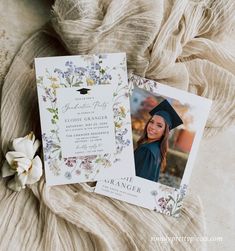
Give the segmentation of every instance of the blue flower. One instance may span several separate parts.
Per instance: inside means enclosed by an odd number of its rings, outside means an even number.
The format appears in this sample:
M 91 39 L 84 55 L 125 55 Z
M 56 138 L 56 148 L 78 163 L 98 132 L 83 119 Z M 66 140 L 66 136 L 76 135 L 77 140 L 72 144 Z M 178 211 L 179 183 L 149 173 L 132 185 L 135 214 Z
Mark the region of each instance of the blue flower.
M 86 68 L 82 67 L 75 67 L 75 73 L 77 73 L 81 75 L 85 75 L 83 74 L 88 70 Z
M 47 87 L 45 90 L 46 95 L 50 96 L 50 91 Z
M 43 133 L 42 136 L 42 140 L 46 140 L 47 139 L 46 134 L 47 133 Z
M 157 196 L 158 194 L 159 193 L 155 190 L 151 191 L 151 193 L 152 196 Z
M 60 69 L 56 68 L 54 71 L 54 73 L 58 73 L 62 78 L 64 78 L 64 74 Z
M 185 183 L 184 185 L 180 187 L 180 191 L 179 192 L 182 197 L 184 197 L 186 194 L 187 189 L 187 185 Z
M 97 63 L 95 65 L 95 69 L 98 70 L 102 67 Z
M 65 73 L 64 71 L 64 76 L 65 78 L 69 78 L 70 74 L 67 70 Z
M 128 132 L 127 128 L 125 128 L 123 132 L 123 136 L 124 135 Z
M 127 138 L 125 145 L 128 146 L 130 144 L 130 140 L 128 139 Z
M 65 64 L 65 66 L 69 66 L 73 63 L 71 61 L 67 61 Z
M 50 151 L 52 147 L 53 141 L 51 140 L 47 140 L 46 143 L 46 145 L 44 149 L 46 150 L 44 151 Z
M 98 58 L 99 56 L 99 59 L 103 59 L 107 58 L 107 54 L 99 54 Z
M 72 176 L 71 172 L 67 171 L 67 173 L 66 171 L 64 175 L 67 179 L 71 179 L 72 177 Z

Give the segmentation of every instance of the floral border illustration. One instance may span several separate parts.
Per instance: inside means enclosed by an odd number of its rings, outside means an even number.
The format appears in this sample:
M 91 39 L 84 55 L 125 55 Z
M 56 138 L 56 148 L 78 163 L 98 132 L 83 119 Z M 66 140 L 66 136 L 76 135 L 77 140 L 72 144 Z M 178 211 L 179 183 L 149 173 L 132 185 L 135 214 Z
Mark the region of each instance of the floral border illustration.
M 187 186 L 186 184 L 182 184 L 179 189 L 172 188 L 164 185 L 159 185 L 158 190 L 155 190 L 151 191 L 151 194 L 154 198 L 155 204 L 154 211 L 155 211 L 168 215 L 176 217 L 179 217 L 181 208 L 182 208 L 182 202 L 184 197 L 185 197 L 187 190 Z
M 94 180 L 97 174 L 100 172 L 101 168 L 107 168 L 112 166 L 112 158 L 111 154 L 96 155 L 77 157 L 71 157 L 62 159 L 61 149 L 59 135 L 59 129 L 57 123 L 59 119 L 58 114 L 56 91 L 57 88 L 84 87 L 95 85 L 102 85 L 111 84 L 112 77 L 111 72 L 119 69 L 126 70 L 125 62 L 125 58 L 118 66 L 111 68 L 107 66 L 104 67 L 103 62 L 108 56 L 104 54 L 97 55 L 92 55 L 80 56 L 83 60 L 89 63 L 84 67 L 77 67 L 72 60 L 65 61 L 65 67 L 67 67 L 65 71 L 58 68 L 55 68 L 53 73 L 50 73 L 48 69 L 45 70 L 45 78 L 49 80 L 49 84 L 45 84 L 43 76 L 37 76 L 37 86 L 43 90 L 42 101 L 48 105 L 47 110 L 51 116 L 51 127 L 50 134 L 42 133 L 44 159 L 47 163 L 51 172 L 55 176 L 61 175 L 63 165 L 69 169 L 65 171 L 64 176 L 66 179 L 71 180 L 73 175 L 80 176 L 83 174 L 87 180 Z M 123 98 L 129 98 L 129 89 L 128 85 L 123 86 L 122 78 L 119 73 L 117 87 L 113 94 L 113 104 L 116 146 L 115 161 L 120 161 L 119 156 L 125 147 L 129 146 L 130 140 L 125 138 L 127 134 L 128 130 L 125 126 L 128 124 L 126 120 L 130 111 L 123 106 L 121 100 Z
M 157 89 L 157 82 L 156 82 L 152 80 L 137 76 L 138 75 L 131 74 L 128 76 L 128 80 L 130 88 L 129 95 L 132 95 L 134 87 L 134 84 L 140 88 L 141 88 L 150 92 L 155 92 Z

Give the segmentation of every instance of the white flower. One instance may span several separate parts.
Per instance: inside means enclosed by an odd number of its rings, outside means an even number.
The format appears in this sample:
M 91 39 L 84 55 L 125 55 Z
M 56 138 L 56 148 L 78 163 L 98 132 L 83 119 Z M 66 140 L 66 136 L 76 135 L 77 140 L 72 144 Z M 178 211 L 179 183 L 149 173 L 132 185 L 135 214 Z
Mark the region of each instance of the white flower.
M 40 141 L 39 140 L 35 140 L 35 136 L 33 132 L 30 133 L 24 137 L 14 139 L 12 143 L 13 149 L 17 152 L 21 152 L 25 154 L 29 159 L 32 159 L 40 145 Z
M 35 140 L 35 136 L 32 131 L 31 133 L 24 137 L 14 139 L 12 143 L 13 151 L 7 152 L 6 156 L 6 160 L 3 165 L 2 170 L 2 177 L 6 177 L 14 175 L 14 179 L 10 180 L 8 184 L 9 188 L 15 191 L 20 191 L 22 187 L 24 189 L 26 184 L 32 184 L 38 181 L 42 174 L 42 164 L 41 160 L 38 156 L 34 157 L 35 154 L 40 145 L 40 140 Z

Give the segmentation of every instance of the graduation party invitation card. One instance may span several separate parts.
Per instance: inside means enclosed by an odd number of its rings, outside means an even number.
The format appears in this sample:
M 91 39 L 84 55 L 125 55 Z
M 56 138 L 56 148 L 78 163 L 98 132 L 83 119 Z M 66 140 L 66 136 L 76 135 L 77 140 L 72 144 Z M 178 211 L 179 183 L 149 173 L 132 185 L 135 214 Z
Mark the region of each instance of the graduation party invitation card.
M 177 217 L 180 213 L 183 199 L 186 193 L 195 158 L 207 119 L 212 102 L 209 100 L 184 91 L 161 84 L 154 81 L 142 78 L 132 75 L 129 80 L 131 95 L 130 101 L 131 107 L 131 116 L 134 153 L 135 170 L 136 174 L 134 177 L 127 177 L 107 179 L 97 182 L 95 192 L 104 195 L 150 209 L 168 215 Z
M 135 175 L 135 171 L 129 100 L 129 87 L 127 78 L 126 57 L 125 53 L 112 53 L 108 54 L 36 58 L 35 65 L 39 106 L 42 136 L 43 154 L 46 178 L 46 184 L 51 185 L 84 182 L 114 177 L 126 177 Z

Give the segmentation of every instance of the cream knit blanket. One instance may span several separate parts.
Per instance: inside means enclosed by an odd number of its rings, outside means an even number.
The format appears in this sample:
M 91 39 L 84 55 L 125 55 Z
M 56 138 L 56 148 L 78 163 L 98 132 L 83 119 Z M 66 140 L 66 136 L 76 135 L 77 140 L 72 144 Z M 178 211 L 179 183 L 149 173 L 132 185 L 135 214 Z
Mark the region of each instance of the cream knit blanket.
M 15 57 L 5 79 L 2 91 L 1 110 L 1 141 L 3 152 L 6 152 L 8 142 L 12 138 L 22 136 L 33 130 L 40 139 L 40 129 L 33 61 L 34 57 L 73 54 L 90 54 L 100 52 L 127 52 L 129 71 L 178 88 L 184 89 L 213 100 L 213 105 L 207 125 L 205 136 L 209 136 L 234 122 L 235 116 L 235 58 L 221 46 L 220 41 L 231 28 L 235 11 L 233 0 L 228 1 L 216 0 L 195 1 L 117 0 L 102 1 L 92 0 L 56 0 L 53 9 L 52 25 L 48 25 L 30 37 L 24 44 Z M 0 250 L 7 250 L 132 250 L 205 250 L 203 242 L 157 242 L 155 237 L 205 236 L 203 209 L 198 198 L 190 193 L 185 200 L 181 217 L 177 219 L 169 217 L 132 205 L 95 194 L 92 187 L 87 184 L 47 187 L 42 177 L 41 182 L 16 194 L 6 188 L 6 180 L 0 180 Z

